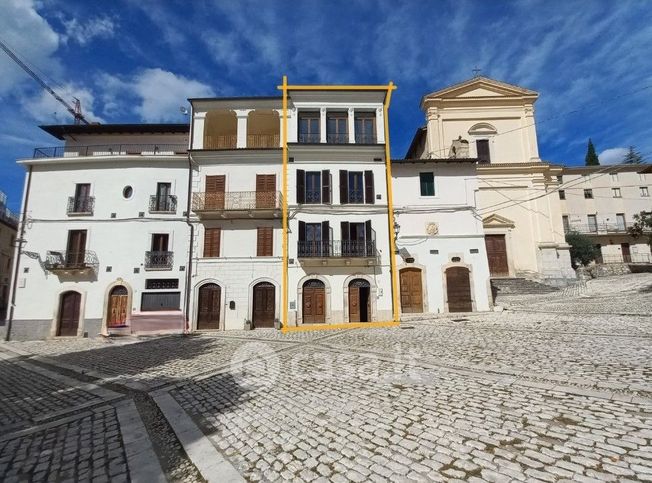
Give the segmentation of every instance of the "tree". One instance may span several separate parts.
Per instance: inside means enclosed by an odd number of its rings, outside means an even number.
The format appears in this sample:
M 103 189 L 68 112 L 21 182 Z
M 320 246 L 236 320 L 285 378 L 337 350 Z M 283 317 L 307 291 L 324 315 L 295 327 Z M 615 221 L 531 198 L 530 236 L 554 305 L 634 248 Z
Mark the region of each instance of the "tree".
M 652 211 L 647 212 L 642 210 L 639 214 L 633 214 L 634 224 L 629 227 L 628 231 L 634 238 L 645 237 L 647 238 L 647 242 L 652 250 Z
M 587 236 L 578 232 L 571 231 L 566 234 L 566 241 L 570 246 L 570 254 L 573 265 L 576 269 L 579 264 L 586 266 L 597 258 L 599 254 L 598 250 L 593 243 L 590 237 Z
M 623 159 L 622 164 L 640 164 L 644 162 L 643 156 L 639 152 L 634 149 L 634 146 L 629 146 L 629 150 Z
M 595 151 L 595 148 L 593 144 L 591 139 L 589 138 L 586 157 L 585 158 L 585 165 L 588 166 L 592 166 L 599 165 L 599 159 Z

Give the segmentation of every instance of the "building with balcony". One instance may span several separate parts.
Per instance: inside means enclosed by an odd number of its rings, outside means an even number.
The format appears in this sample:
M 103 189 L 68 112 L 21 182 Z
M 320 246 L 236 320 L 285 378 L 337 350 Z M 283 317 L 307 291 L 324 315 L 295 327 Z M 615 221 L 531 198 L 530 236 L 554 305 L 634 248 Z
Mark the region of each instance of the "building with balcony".
M 629 234 L 628 229 L 634 222 L 633 216 L 643 211 L 652 213 L 652 198 L 649 193 L 652 188 L 652 164 L 625 164 L 624 165 L 600 166 L 563 167 L 558 179 L 558 197 L 561 208 L 562 225 L 565 232 L 577 232 L 590 236 L 599 252 L 598 263 L 652 263 L 650 248 L 644 237 L 634 238 Z
M 4 321 L 10 301 L 10 290 L 15 243 L 17 238 L 18 216 L 7 208 L 7 196 L 2 192 L 0 192 L 0 321 Z
M 17 161 L 27 169 L 23 207 L 26 216 L 20 243 L 14 307 L 10 314 L 12 339 L 33 339 L 54 336 L 95 336 L 99 334 L 147 332 L 151 330 L 180 332 L 184 330 L 185 276 L 188 263 L 189 229 L 184 214 L 188 205 L 188 126 L 184 124 L 150 124 L 128 125 L 58 125 L 41 127 L 64 145 L 51 148 L 37 148 L 32 158 Z
M 535 123 L 534 106 L 539 94 L 531 90 L 484 77 L 476 77 L 426 95 L 422 98 L 421 107 L 426 117 L 426 125 L 418 129 L 405 157 L 409 159 L 441 159 L 470 157 L 479 159 L 478 170 L 477 214 L 483 219 L 487 256 L 492 277 L 524 277 L 543 281 L 556 285 L 564 285 L 575 279 L 561 221 L 561 208 L 557 196 L 549 196 L 557 190 L 557 177 L 561 172 L 560 168 L 541 161 L 539 156 Z

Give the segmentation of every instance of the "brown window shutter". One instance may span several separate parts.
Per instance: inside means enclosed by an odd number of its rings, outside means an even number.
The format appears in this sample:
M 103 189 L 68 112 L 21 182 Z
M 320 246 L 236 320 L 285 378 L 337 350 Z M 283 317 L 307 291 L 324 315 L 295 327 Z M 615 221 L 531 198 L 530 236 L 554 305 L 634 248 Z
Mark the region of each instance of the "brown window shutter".
M 348 204 L 348 171 L 344 170 L 340 170 L 340 204 Z
M 490 163 L 490 157 L 489 140 L 477 140 L 476 143 L 477 153 L 477 157 L 481 163 Z
M 205 228 L 204 235 L 204 257 L 220 257 L 220 248 L 221 228 Z
M 331 204 L 331 181 L 330 170 L 322 170 L 322 204 Z
M 344 242 L 349 241 L 350 237 L 349 222 L 341 222 L 341 241 Z
M 375 195 L 374 184 L 373 171 L 369 170 L 364 172 L 365 196 L 365 204 L 375 204 Z
M 205 185 L 205 191 L 210 193 L 221 192 L 225 192 L 225 175 L 214 175 L 210 176 L 206 176 Z
M 299 221 L 299 240 L 300 242 L 304 242 L 306 238 L 306 231 L 305 222 L 301 221 Z
M 273 229 L 270 227 L 259 227 L 257 230 L 257 256 L 273 256 Z
M 305 170 L 296 170 L 296 199 L 298 204 L 305 203 Z

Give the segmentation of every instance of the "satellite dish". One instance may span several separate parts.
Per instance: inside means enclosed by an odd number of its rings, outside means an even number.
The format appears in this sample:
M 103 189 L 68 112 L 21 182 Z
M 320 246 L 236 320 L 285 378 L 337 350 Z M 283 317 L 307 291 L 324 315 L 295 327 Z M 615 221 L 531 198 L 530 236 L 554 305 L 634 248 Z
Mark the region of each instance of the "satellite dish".
M 186 107 L 182 106 L 180 106 L 179 111 L 184 115 L 188 115 L 189 113 L 188 109 Z

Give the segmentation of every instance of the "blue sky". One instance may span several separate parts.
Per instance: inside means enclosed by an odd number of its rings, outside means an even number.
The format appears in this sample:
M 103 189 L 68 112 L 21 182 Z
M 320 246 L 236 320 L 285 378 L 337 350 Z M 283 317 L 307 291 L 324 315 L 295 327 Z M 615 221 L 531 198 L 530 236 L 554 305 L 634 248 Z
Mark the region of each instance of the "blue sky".
M 470 78 L 477 65 L 484 75 L 539 91 L 536 110 L 541 158 L 557 163 L 583 164 L 587 139 L 591 136 L 603 162 L 615 162 L 629 144 L 652 159 L 652 4 L 648 1 L 555 0 L 497 1 L 396 1 L 333 0 L 257 1 L 115 0 L 110 2 L 61 0 L 1 0 L 0 37 L 41 72 L 65 98 L 80 97 L 86 117 L 103 122 L 185 122 L 178 109 L 189 96 L 275 95 L 282 75 L 287 74 L 291 83 L 385 83 L 392 80 L 399 86 L 392 99 L 391 116 L 392 155 L 403 157 L 416 127 L 424 123 L 419 104 L 421 95 Z M 34 147 L 56 145 L 58 141 L 38 129 L 38 124 L 71 122 L 65 110 L 2 53 L 0 57 L 0 189 L 8 194 L 10 208 L 19 210 L 24 170 L 15 164 L 15 159 L 30 156 Z

